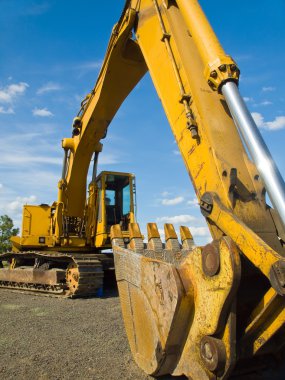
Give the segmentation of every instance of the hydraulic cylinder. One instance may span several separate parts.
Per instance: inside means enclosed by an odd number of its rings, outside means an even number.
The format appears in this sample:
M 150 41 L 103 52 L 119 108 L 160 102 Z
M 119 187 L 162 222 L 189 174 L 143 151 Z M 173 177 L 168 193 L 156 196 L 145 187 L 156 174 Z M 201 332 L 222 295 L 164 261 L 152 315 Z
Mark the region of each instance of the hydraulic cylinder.
M 234 82 L 228 81 L 221 87 L 221 91 L 224 96 L 232 116 L 237 127 L 264 183 L 269 197 L 274 207 L 278 213 L 285 229 L 285 183 L 264 141 L 262 136 L 240 94 L 237 86 Z

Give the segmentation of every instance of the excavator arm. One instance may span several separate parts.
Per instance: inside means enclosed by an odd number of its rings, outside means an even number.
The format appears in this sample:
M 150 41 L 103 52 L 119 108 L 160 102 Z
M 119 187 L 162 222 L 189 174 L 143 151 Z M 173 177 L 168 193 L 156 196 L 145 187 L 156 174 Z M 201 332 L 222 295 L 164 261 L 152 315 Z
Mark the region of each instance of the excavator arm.
M 270 355 L 277 357 L 283 349 L 285 274 L 284 248 L 285 200 L 284 183 L 257 129 L 238 92 L 239 69 L 233 59 L 226 55 L 196 0 L 128 0 L 118 24 L 114 27 L 103 65 L 94 89 L 84 102 L 74 123 L 73 136 L 62 141 L 65 154 L 63 175 L 59 185 L 57 208 L 57 236 L 61 235 L 62 216 L 83 218 L 86 208 L 86 178 L 91 158 L 94 152 L 98 155 L 102 147 L 101 141 L 106 135 L 109 124 L 123 101 L 148 69 L 161 101 L 193 185 L 214 241 L 204 247 L 195 247 L 191 233 L 185 226 L 180 229 L 182 245 L 178 241 L 173 225 L 165 225 L 165 245 L 161 241 L 156 224 L 148 224 L 148 243 L 144 244 L 138 224 L 129 224 L 130 243 L 126 244 L 119 225 L 112 227 L 111 235 L 123 315 L 131 350 L 138 364 L 149 374 L 158 375 L 169 373 L 176 375 L 184 374 L 193 380 L 227 378 L 235 366 L 240 371 L 252 370 L 265 362 L 264 357 Z M 274 208 L 267 206 L 265 198 L 267 190 Z
M 139 47 L 136 41 L 131 38 L 133 26 L 136 19 L 136 14 L 135 10 L 130 10 L 126 19 L 125 14 L 114 27 L 100 73 L 94 88 L 82 103 L 78 116 L 74 121 L 72 138 L 65 138 L 62 142 L 62 146 L 66 153 L 64 161 L 62 178 L 59 184 L 59 189 L 58 202 L 62 202 L 64 206 L 64 213 L 66 216 L 83 217 L 86 199 L 86 185 L 87 175 L 91 159 L 94 152 L 100 152 L 102 148 L 101 139 L 105 138 L 109 124 L 113 118 L 121 104 L 142 77 L 147 72 L 147 68 Z
M 235 215 L 278 251 L 283 251 L 280 241 L 276 236 L 276 223 L 279 227 L 278 236 L 282 235 L 282 224 L 273 221 L 268 207 L 265 202 L 265 188 L 259 172 L 249 159 L 224 97 L 221 93 L 222 84 L 230 82 L 238 82 L 239 70 L 232 58 L 226 55 L 209 26 L 201 9 L 196 1 L 165 2 L 161 4 L 157 1 L 134 1 L 127 1 L 122 16 L 113 29 L 111 37 L 99 76 L 94 88 L 82 103 L 82 107 L 74 123 L 73 137 L 62 140 L 62 145 L 66 153 L 62 178 L 59 184 L 59 192 L 58 201 L 63 203 L 66 216 L 83 217 L 86 198 L 86 180 L 91 158 L 94 152 L 100 152 L 102 148 L 101 140 L 106 136 L 108 127 L 119 107 L 148 69 L 163 105 L 171 127 L 199 200 L 207 192 L 213 192 L 217 194 L 224 205 L 233 210 Z M 215 223 L 208 223 L 214 238 L 220 237 L 223 233 Z

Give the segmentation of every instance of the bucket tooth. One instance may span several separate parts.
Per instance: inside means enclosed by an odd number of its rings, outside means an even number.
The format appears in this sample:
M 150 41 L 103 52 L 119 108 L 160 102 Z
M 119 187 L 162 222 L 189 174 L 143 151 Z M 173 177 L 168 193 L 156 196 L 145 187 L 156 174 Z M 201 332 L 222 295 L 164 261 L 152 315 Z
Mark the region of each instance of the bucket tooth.
M 113 244 L 122 248 L 126 248 L 125 247 L 123 236 L 121 229 L 121 226 L 119 224 L 111 226 L 110 234 L 111 236 L 111 240 Z
M 178 238 L 175 230 L 173 224 L 165 224 L 164 227 L 165 234 L 165 238 L 166 246 L 165 245 L 166 250 L 170 250 L 175 253 L 178 253 L 181 249 L 181 247 L 178 241 Z
M 144 247 L 143 238 L 141 233 L 140 228 L 138 223 L 130 223 L 129 226 L 129 236 L 130 242 L 128 245 L 128 249 L 130 249 L 137 253 L 141 253 L 141 255 L 144 251 Z
M 147 249 L 150 250 L 154 251 L 157 253 L 161 253 L 163 249 L 163 247 L 159 232 L 157 227 L 156 223 L 148 223 L 147 226 L 148 242 Z
M 191 233 L 189 228 L 185 226 L 180 226 L 180 233 L 182 245 L 182 249 L 187 250 L 191 250 L 196 247 L 195 246 L 192 234 Z

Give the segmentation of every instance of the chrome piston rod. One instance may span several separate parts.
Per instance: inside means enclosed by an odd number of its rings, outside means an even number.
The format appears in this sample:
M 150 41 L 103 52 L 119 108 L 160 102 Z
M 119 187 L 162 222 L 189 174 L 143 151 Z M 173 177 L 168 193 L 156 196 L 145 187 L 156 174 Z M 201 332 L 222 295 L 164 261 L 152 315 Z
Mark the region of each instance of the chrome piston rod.
M 283 179 L 263 139 L 259 130 L 246 106 L 244 101 L 239 92 L 237 85 L 233 82 L 227 82 L 222 86 L 221 91 L 224 96 L 232 116 L 247 147 L 261 177 L 273 206 L 278 213 L 283 224 L 284 229 L 285 227 L 285 184 Z

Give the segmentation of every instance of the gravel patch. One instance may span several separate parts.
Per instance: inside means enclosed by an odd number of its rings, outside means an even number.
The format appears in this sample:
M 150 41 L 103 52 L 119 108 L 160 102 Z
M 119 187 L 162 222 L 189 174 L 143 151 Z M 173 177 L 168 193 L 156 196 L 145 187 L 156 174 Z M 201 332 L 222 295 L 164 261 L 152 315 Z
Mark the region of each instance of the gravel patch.
M 153 379 L 138 368 L 133 359 L 128 344 L 121 315 L 119 299 L 116 290 L 108 290 L 103 298 L 77 299 L 62 299 L 31 295 L 0 289 L 0 380 L 63 380 L 67 379 L 86 380 L 90 379 L 103 380 L 149 380 Z M 276 377 L 270 373 L 261 379 L 268 380 L 285 380 L 284 370 L 283 374 Z M 160 380 L 185 380 L 185 377 L 178 377 L 164 376 Z M 261 377 L 254 376 L 241 378 L 244 380 L 249 379 L 255 380 Z
M 104 298 L 77 299 L 73 300 L 52 298 L 18 293 L 0 289 L 0 379 L 7 380 L 30 379 L 49 380 L 74 378 L 78 380 L 84 379 L 109 380 L 144 380 L 153 379 L 138 368 L 133 360 L 128 344 L 122 320 L 119 299 L 116 291 L 109 291 Z M 164 377 L 164 379 L 183 379 L 170 377 Z

